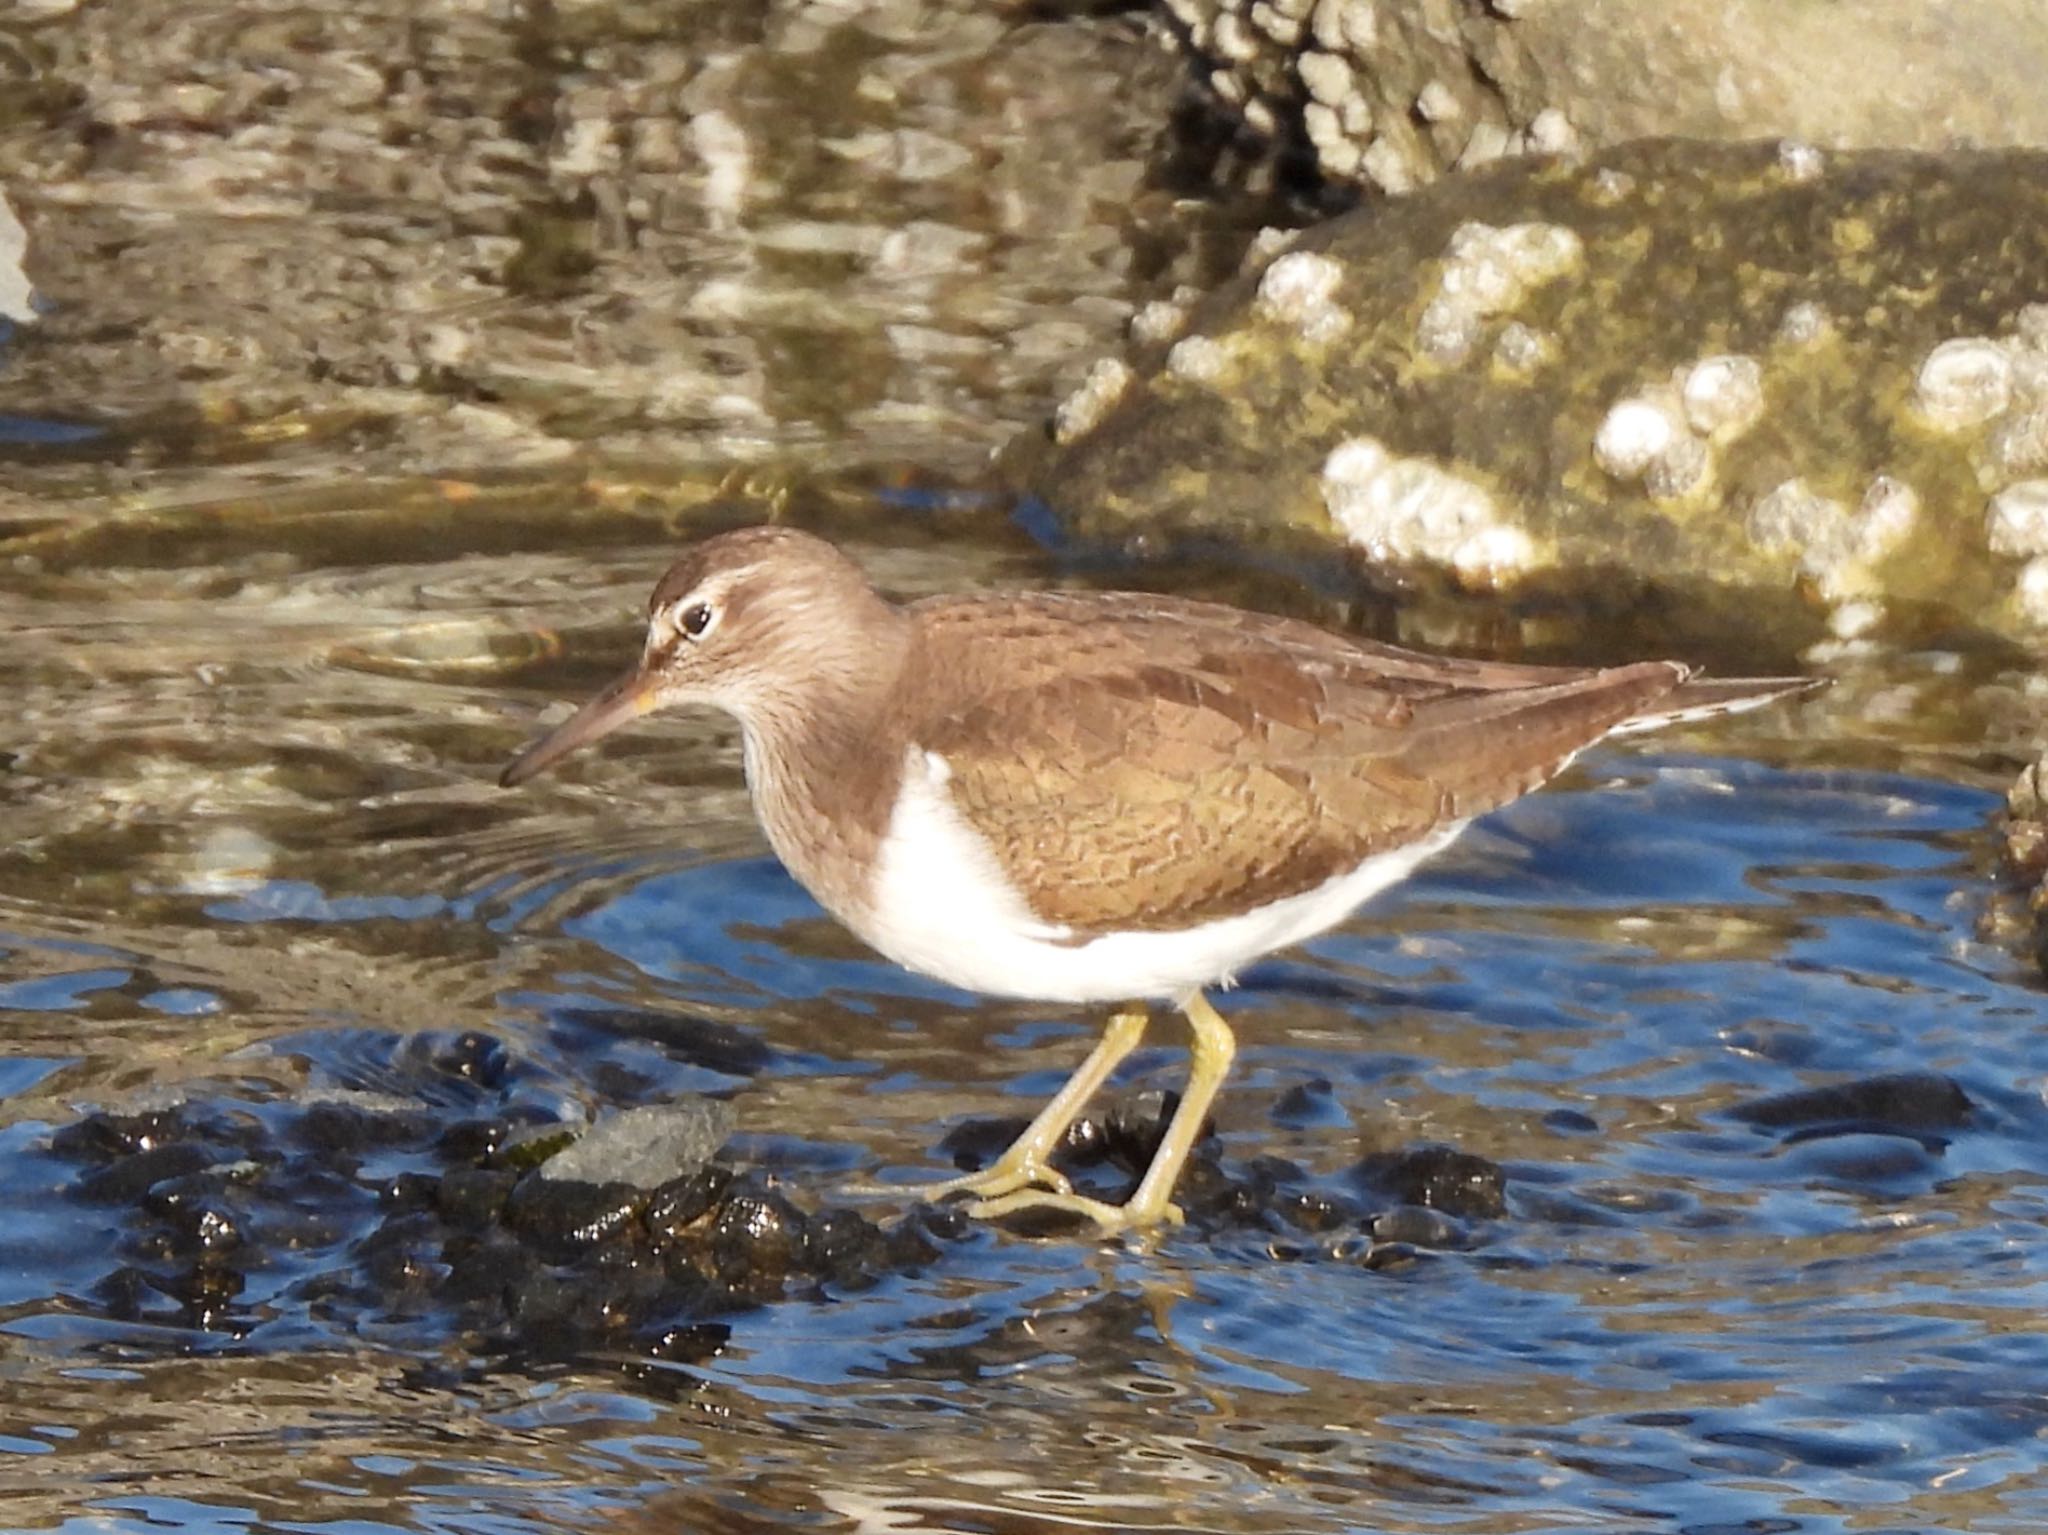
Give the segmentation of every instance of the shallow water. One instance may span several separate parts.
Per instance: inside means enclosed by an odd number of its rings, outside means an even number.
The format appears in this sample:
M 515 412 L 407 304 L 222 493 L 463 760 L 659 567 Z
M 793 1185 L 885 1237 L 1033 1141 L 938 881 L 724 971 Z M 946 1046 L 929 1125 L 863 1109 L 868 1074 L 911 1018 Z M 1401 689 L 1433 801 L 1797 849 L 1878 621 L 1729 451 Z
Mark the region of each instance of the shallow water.
M 515 795 L 490 780 L 550 701 L 584 693 L 632 650 L 631 613 L 670 545 L 650 534 L 433 561 L 389 529 L 341 559 L 246 551 L 14 567 L 1 585 L 13 621 L 0 878 L 1 1507 L 19 1529 L 561 1529 L 1826 1530 L 2042 1527 L 2048 1253 L 2048 1013 L 2030 969 L 1995 942 L 1990 825 L 2002 768 L 1953 699 L 1996 694 L 1940 655 L 1873 660 L 1817 702 L 1599 751 L 1555 789 L 1500 814 L 1327 940 L 1254 969 L 1223 1003 L 1243 1050 L 1217 1120 L 1227 1167 L 1286 1157 L 1301 1188 L 1342 1190 L 1367 1152 L 1445 1142 L 1506 1169 L 1506 1214 L 1452 1224 L 1450 1245 L 1378 1252 L 1357 1230 L 1192 1229 L 1143 1247 L 970 1230 L 912 1269 L 715 1318 L 679 1360 L 479 1355 L 429 1288 L 385 1309 L 340 1303 L 321 1278 L 356 1261 L 400 1152 L 331 1169 L 216 1308 L 111 1305 L 105 1275 L 151 1256 L 50 1138 L 83 1110 L 171 1099 L 276 1128 L 321 1092 L 396 1090 L 412 1056 L 473 1031 L 503 1043 L 503 1069 L 442 1078 L 425 1111 L 448 1120 L 505 1107 L 570 1120 L 702 1090 L 733 1096 L 742 1154 L 811 1206 L 858 1182 L 946 1171 L 940 1141 L 968 1118 L 1028 1112 L 1085 1050 L 1092 1019 L 954 994 L 864 955 L 762 854 L 738 786 L 734 733 L 713 718 L 653 725 Z M 860 551 L 899 590 L 1059 577 L 1059 564 L 1021 540 L 933 539 L 907 520 Z M 1970 1112 L 1760 1125 L 1742 1107 L 1789 1090 L 1906 1071 L 1951 1076 Z M 1185 1065 L 1177 1027 L 1163 1019 L 1122 1080 L 1170 1087 Z

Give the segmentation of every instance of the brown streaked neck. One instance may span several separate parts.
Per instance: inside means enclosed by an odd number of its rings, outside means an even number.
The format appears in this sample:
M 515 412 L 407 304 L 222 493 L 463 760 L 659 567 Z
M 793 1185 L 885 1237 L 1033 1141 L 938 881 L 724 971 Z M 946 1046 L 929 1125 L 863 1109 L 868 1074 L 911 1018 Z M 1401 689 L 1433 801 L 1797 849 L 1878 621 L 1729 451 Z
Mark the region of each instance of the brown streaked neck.
M 858 908 L 895 803 L 908 736 L 896 709 L 906 668 L 919 648 L 912 616 L 865 587 L 816 620 L 832 628 L 818 659 L 801 674 L 762 679 L 739 717 L 748 787 L 764 830 L 778 858 L 837 916 Z

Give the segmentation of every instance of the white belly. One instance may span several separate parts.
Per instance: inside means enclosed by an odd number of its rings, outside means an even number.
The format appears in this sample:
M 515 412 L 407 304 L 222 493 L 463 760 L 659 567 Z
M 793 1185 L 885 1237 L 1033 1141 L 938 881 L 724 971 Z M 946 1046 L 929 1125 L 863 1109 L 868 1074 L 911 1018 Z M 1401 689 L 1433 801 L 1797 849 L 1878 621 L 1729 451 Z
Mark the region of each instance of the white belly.
M 1309 891 L 1247 913 L 1173 931 L 1116 933 L 1074 943 L 1068 929 L 1038 920 L 1005 877 L 989 848 L 956 811 L 944 786 L 949 774 L 942 759 L 913 749 L 883 845 L 868 910 L 848 925 L 877 950 L 907 968 L 970 990 L 1003 997 L 1073 1003 L 1158 999 L 1176 1001 L 1203 987 L 1226 982 L 1249 962 L 1327 930 L 1454 839 L 1467 823 L 1457 822 L 1419 842 L 1375 857 Z

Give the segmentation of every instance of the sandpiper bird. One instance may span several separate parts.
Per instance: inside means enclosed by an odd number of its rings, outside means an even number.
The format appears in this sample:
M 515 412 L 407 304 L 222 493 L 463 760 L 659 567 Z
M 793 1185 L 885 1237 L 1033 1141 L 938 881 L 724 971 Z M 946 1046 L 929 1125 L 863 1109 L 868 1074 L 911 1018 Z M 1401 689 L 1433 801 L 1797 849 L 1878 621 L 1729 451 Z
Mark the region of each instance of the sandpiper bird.
M 1147 594 L 1022 592 L 945 595 L 899 606 L 877 593 L 858 565 L 826 541 L 786 528 L 758 527 L 712 537 L 689 551 L 655 586 L 639 664 L 508 765 L 501 782 L 516 786 L 576 749 L 659 707 L 705 703 L 737 718 L 752 803 L 775 853 L 827 910 L 880 953 L 910 969 L 975 992 L 1055 1003 L 1119 1003 L 1099 1044 L 1017 1141 L 987 1169 L 914 1191 L 974 1193 L 977 1215 L 1053 1207 L 1117 1230 L 1179 1220 L 1172 1189 L 1235 1054 L 1232 1031 L 1202 995 L 1255 959 L 1323 932 L 1446 845 L 1473 819 L 1538 787 L 1602 737 L 1750 707 L 1813 685 L 1804 679 L 1693 680 L 1686 664 L 1655 660 L 1598 670 L 1507 664 L 1419 654 L 1228 606 Z M 1050 1160 L 1070 1123 L 1140 1039 L 1152 1000 L 1176 1004 L 1193 1028 L 1188 1086 L 1147 1171 L 1121 1206 L 1078 1195 Z

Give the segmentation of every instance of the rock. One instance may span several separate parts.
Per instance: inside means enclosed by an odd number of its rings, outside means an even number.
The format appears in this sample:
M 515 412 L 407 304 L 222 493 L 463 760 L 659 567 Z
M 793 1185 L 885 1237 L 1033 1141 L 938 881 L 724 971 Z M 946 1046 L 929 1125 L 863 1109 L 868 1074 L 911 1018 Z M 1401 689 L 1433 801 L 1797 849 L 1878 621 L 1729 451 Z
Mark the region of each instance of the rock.
M 1934 1072 L 1910 1072 L 1875 1076 L 1768 1096 L 1730 1109 L 1729 1117 L 1758 1127 L 1795 1131 L 1795 1139 L 1864 1133 L 1891 1134 L 1959 1130 L 1969 1126 L 1975 1108 L 1970 1098 L 1950 1077 Z
M 807 1223 L 805 1216 L 782 1194 L 759 1183 L 736 1189 L 722 1204 L 714 1218 L 710 1234 L 710 1250 L 718 1278 L 752 1296 L 779 1289 L 790 1273 L 801 1269 L 806 1255 Z
M 1402 1204 L 1375 1218 L 1372 1224 L 1372 1236 L 1376 1243 L 1398 1244 L 1413 1248 L 1454 1249 L 1465 1245 L 1465 1234 L 1459 1223 L 1438 1209 L 1418 1204 Z
M 503 1212 L 507 1226 L 555 1261 L 571 1261 L 602 1245 L 634 1240 L 647 1199 L 645 1192 L 625 1183 L 574 1181 L 529 1174 L 512 1190 Z
M 1894 612 L 2037 640 L 2048 637 L 2048 543 L 2031 422 L 2048 411 L 2048 152 L 1839 153 L 1793 171 L 1773 145 L 1627 145 L 1578 168 L 1512 161 L 1295 234 L 1272 258 L 1190 307 L 1178 340 L 1133 348 L 1125 387 L 1090 430 L 1063 443 L 1027 433 L 1004 456 L 1007 476 L 1087 538 L 1201 537 L 1350 545 L 1384 587 L 1418 597 L 1513 593 L 1621 610 L 1657 594 L 1690 624 L 1789 652 L 1818 639 L 1853 610 L 1861 634 Z
M 651 1238 L 658 1245 L 677 1243 L 723 1200 L 732 1182 L 732 1172 L 729 1168 L 713 1165 L 663 1185 L 649 1200 L 644 1217 Z
M 1627 0 L 1503 0 L 1461 7 L 1453 25 L 1435 7 L 1346 0 L 1240 5 L 1238 0 L 1163 0 L 1173 32 L 1220 111 L 1263 134 L 1304 139 L 1324 177 L 1398 193 L 1510 153 L 1568 154 L 1650 137 L 1732 140 L 1788 137 L 1787 170 L 1808 175 L 1821 148 L 2048 145 L 2048 108 L 2036 86 L 2048 68 L 2048 18 L 2032 0 L 1930 0 L 1908 8 L 1874 1 L 1789 7 L 1777 0 L 1644 7 Z
M 1351 1171 L 1350 1180 L 1361 1187 L 1392 1197 L 1404 1204 L 1471 1219 L 1495 1219 L 1505 1214 L 1504 1175 L 1498 1165 L 1484 1158 L 1446 1146 L 1426 1145 L 1398 1151 L 1374 1153 L 1361 1160 Z
M 442 1217 L 450 1226 L 460 1229 L 485 1229 L 499 1218 L 514 1187 L 519 1181 L 518 1175 L 508 1170 L 481 1168 L 455 1168 L 438 1181 L 436 1204 Z
M 724 1100 L 697 1098 L 636 1108 L 600 1118 L 582 1137 L 544 1162 L 538 1172 L 543 1179 L 600 1183 L 621 1183 L 638 1190 L 650 1190 L 697 1173 L 724 1144 L 734 1128 L 735 1113 Z
M 36 316 L 32 289 L 22 267 L 28 244 L 26 232 L 10 207 L 4 191 L 0 191 L 0 321 L 31 322 Z

